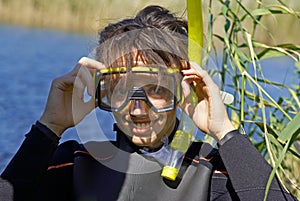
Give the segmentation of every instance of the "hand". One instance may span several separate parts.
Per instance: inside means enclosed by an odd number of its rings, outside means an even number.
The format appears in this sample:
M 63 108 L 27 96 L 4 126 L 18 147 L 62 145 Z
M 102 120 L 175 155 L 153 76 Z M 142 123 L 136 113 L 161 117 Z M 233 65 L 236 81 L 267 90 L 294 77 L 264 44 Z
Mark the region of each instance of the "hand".
M 94 102 L 95 90 L 94 81 L 92 77 L 92 73 L 94 73 L 105 66 L 103 64 L 97 61 L 84 57 L 79 60 L 77 64 L 72 71 L 62 76 L 57 78 L 52 81 L 51 87 L 45 109 L 39 121 L 45 125 L 60 137 L 65 130 L 76 125 L 90 112 L 95 108 L 95 100 Z M 84 102 L 84 91 L 86 87 L 88 93 L 91 97 L 90 101 Z
M 228 116 L 223 102 L 221 97 L 219 88 L 214 82 L 208 74 L 208 73 L 195 63 L 191 63 L 193 68 L 187 70 L 183 70 L 182 72 L 184 76 L 182 84 L 183 92 L 185 100 L 181 107 L 193 120 L 199 129 L 204 132 L 216 139 L 218 141 L 222 139 L 227 133 L 235 129 L 230 120 Z M 190 85 L 194 85 L 194 88 L 198 99 L 197 103 L 193 104 L 188 100 L 188 96 L 191 94 L 191 90 Z

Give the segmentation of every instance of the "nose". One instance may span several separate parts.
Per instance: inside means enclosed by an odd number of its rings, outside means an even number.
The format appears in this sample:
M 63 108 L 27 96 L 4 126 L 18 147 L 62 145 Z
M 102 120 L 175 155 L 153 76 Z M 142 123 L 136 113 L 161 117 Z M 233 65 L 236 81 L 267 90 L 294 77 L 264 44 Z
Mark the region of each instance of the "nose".
M 138 100 L 131 100 L 130 103 L 129 108 L 129 112 L 131 117 L 138 117 L 148 115 L 148 112 L 149 108 L 145 102 L 146 101 L 140 100 L 136 99 Z

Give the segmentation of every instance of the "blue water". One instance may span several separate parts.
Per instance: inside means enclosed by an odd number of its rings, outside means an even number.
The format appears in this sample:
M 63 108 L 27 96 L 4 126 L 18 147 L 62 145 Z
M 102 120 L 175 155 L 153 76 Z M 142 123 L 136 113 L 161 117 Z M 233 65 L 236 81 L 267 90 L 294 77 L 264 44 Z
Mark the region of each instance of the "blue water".
M 83 35 L 46 30 L 38 30 L 12 26 L 0 25 L 0 120 L 0 172 L 1 172 L 20 145 L 31 126 L 41 115 L 43 111 L 52 79 L 56 77 L 64 74 L 71 70 L 78 60 L 83 56 L 87 56 L 94 46 L 96 42 L 96 35 Z M 80 140 L 75 129 L 69 129 L 61 140 L 62 142 L 68 139 L 73 139 Z M 111 130 L 111 126 L 106 129 Z
M 96 42 L 96 35 L 83 35 L 46 30 L 33 29 L 4 25 L 0 25 L 0 125 L 0 173 L 17 150 L 31 126 L 41 116 L 45 104 L 52 79 L 65 73 L 71 70 L 76 62 L 83 56 L 87 56 L 94 46 Z M 282 58 L 267 60 L 262 62 L 265 76 L 271 80 L 286 84 L 290 84 L 290 78 L 293 73 L 294 62 L 290 59 Z M 86 124 L 80 128 L 86 131 L 90 129 L 91 136 L 78 137 L 76 129 L 70 129 L 64 135 L 61 142 L 69 139 L 84 140 L 88 140 L 99 136 L 98 128 L 92 129 L 93 125 Z M 100 125 L 104 132 L 113 135 L 111 126 L 112 117 L 106 113 L 97 110 L 102 123 Z M 286 92 L 277 88 L 265 86 L 270 93 L 280 96 Z

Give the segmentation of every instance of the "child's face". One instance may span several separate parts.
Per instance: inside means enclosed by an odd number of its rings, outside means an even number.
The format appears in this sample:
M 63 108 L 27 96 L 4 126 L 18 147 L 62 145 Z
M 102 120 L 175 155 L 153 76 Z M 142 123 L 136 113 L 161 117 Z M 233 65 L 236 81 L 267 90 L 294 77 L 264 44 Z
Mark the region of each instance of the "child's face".
M 162 144 L 162 138 L 171 134 L 174 128 L 176 120 L 176 106 L 180 98 L 180 93 L 178 89 L 178 73 L 176 70 L 173 72 L 168 72 L 152 73 L 141 71 L 148 67 L 134 67 L 132 71 L 124 73 L 118 73 L 108 74 L 102 73 L 101 78 L 101 86 L 102 92 L 100 96 L 100 104 L 102 104 L 106 107 L 111 108 L 119 128 L 138 146 L 145 146 L 151 148 L 156 148 Z
M 120 128 L 131 140 L 135 145 L 142 146 L 152 148 L 157 148 L 162 144 L 162 140 L 164 136 L 171 134 L 174 128 L 176 121 L 176 109 L 169 111 L 161 113 L 157 113 L 150 109 L 148 105 L 142 100 L 131 100 L 121 111 L 113 113 L 117 124 Z

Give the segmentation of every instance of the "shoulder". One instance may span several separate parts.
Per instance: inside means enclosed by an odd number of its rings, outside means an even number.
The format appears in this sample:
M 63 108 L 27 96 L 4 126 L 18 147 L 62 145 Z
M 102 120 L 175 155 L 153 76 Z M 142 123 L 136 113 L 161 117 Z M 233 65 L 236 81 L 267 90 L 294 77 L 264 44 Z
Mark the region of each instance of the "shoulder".
M 60 144 L 57 148 L 54 154 L 54 156 L 52 160 L 48 169 L 52 169 L 59 168 L 67 166 L 71 166 L 74 165 L 74 160 L 77 156 L 81 156 L 88 157 L 90 156 L 98 158 L 105 158 L 105 157 L 113 155 L 115 152 L 116 148 L 113 142 L 108 141 L 96 142 L 93 141 L 89 142 L 83 144 L 78 142 L 75 140 L 70 140 Z
M 74 161 L 74 154 L 75 150 L 79 149 L 80 145 L 80 143 L 75 140 L 69 140 L 60 144 L 57 148 L 50 163 L 48 167 L 48 170 L 52 170 L 61 168 L 63 167 L 72 166 Z

